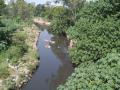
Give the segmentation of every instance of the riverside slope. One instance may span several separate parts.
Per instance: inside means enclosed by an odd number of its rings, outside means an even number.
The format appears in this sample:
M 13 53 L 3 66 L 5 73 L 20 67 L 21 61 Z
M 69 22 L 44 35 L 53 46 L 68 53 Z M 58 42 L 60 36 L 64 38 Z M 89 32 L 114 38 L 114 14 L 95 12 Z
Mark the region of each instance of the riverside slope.
M 31 25 L 33 26 L 23 27 L 23 30 L 18 30 L 18 33 L 22 33 L 21 32 L 25 33 L 27 37 L 26 40 L 25 40 L 28 47 L 28 50 L 23 57 L 20 58 L 20 61 L 18 65 L 17 66 L 13 65 L 10 63 L 9 62 L 7 63 L 8 65 L 9 70 L 10 74 L 6 79 L 0 79 L 0 90 L 11 90 L 9 89 L 16 90 L 20 90 L 21 86 L 25 83 L 31 78 L 32 74 L 32 73 L 36 68 L 37 64 L 38 66 L 37 51 L 36 44 L 38 39 L 39 33 L 39 31 L 38 31 L 36 26 L 35 25 Z

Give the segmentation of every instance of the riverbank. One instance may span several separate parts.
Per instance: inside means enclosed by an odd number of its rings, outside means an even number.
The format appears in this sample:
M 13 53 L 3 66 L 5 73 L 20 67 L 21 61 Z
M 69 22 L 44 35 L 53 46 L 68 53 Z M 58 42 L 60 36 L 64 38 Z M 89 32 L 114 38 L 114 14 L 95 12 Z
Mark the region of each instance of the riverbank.
M 40 54 L 40 61 L 39 66 L 29 82 L 24 86 L 22 90 L 34 90 L 32 89 L 41 90 L 56 90 L 57 86 L 64 83 L 66 79 L 67 79 L 69 75 L 70 76 L 73 71 L 72 63 L 71 63 L 69 59 L 70 59 L 67 52 L 68 47 L 67 44 L 67 39 L 64 38 L 60 36 L 59 38 L 59 36 L 55 36 L 51 33 L 48 30 L 46 26 L 41 32 L 40 35 L 39 40 L 37 46 L 38 44 L 38 51 Z M 49 81 L 45 81 L 47 80 L 49 79 Z
M 37 27 L 35 25 L 31 25 L 33 26 L 23 27 L 23 30 L 17 30 L 17 33 L 24 33 L 26 37 L 25 43 L 27 44 L 27 48 L 28 48 L 27 52 L 23 55 L 24 56 L 18 59 L 20 59 L 17 65 L 11 64 L 13 63 L 6 62 L 6 64 L 9 69 L 8 72 L 9 70 L 9 74 L 7 78 L 1 79 L 0 80 L 0 90 L 9 90 L 11 89 L 20 90 L 21 86 L 24 84 L 31 78 L 32 74 L 38 65 L 38 61 L 39 63 L 38 59 L 37 48 L 36 46 L 38 38 L 40 32 L 39 32 Z
M 39 17 L 40 18 L 35 18 L 34 17 L 33 22 L 38 24 L 41 25 L 43 25 L 48 26 L 52 23 L 48 21 Z

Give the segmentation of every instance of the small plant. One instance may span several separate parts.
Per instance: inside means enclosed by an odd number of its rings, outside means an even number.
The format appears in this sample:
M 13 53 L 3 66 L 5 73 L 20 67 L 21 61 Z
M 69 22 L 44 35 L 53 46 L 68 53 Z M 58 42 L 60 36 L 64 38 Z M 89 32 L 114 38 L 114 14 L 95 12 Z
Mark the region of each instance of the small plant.
M 4 90 L 15 90 L 15 87 L 16 83 L 11 79 L 13 78 L 9 78 L 5 80 L 4 80 L 3 84 L 4 88 L 3 86 Z
M 4 63 L 0 63 L 0 78 L 7 78 L 9 76 L 9 72 L 7 64 L 3 62 Z

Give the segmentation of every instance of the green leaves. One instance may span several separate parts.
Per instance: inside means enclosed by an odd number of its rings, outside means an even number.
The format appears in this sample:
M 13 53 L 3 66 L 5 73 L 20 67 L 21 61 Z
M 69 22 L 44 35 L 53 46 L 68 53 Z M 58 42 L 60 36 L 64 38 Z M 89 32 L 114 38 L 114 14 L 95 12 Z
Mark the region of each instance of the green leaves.
M 55 13 L 57 14 L 53 14 L 53 19 L 52 24 L 50 28 L 50 31 L 56 34 L 60 34 L 65 33 L 69 26 L 71 26 L 73 23 L 72 19 L 71 19 L 69 14 L 70 14 L 68 10 L 68 9 L 62 7 L 58 7 L 58 9 L 57 7 L 55 11 L 54 9 L 54 13 Z M 53 12 L 52 11 L 52 13 L 53 13 Z
M 26 37 L 26 33 L 22 31 L 17 31 L 18 26 L 17 28 L 16 23 L 16 22 L 10 19 L 6 20 L 8 19 L 4 19 L 3 21 L 2 19 L 2 23 L 0 29 L 0 56 L 1 54 L 0 58 L 0 61 L 5 61 L 6 59 L 10 59 L 10 62 L 17 64 L 19 60 L 19 58 L 23 56 L 26 51 L 27 51 L 28 47 L 25 41 L 27 36 Z M 3 52 L 4 54 L 3 56 L 2 54 Z M 4 60 L 1 60 L 2 59 Z
M 74 73 L 69 77 L 65 85 L 61 86 L 58 87 L 58 90 L 97 90 L 101 89 L 106 90 L 112 90 L 120 88 L 119 81 L 120 70 L 119 66 L 120 60 L 120 54 L 114 53 L 110 53 L 112 54 L 109 54 L 104 58 L 101 59 L 95 63 L 89 62 L 84 63 L 80 64 L 77 68 L 76 67 Z M 115 63 L 114 67 L 109 64 L 111 61 L 111 63 L 115 62 Z
M 88 21 L 90 20 L 84 18 L 80 18 L 78 22 L 75 25 L 75 26 L 69 28 L 67 34 L 68 32 L 68 37 L 69 35 L 71 39 L 75 39 L 77 40 L 77 44 L 76 45 L 72 51 L 70 49 L 70 54 L 73 59 L 73 63 L 76 63 L 76 61 L 80 63 L 83 62 L 91 60 L 95 62 L 96 61 L 101 58 L 106 56 L 106 54 L 110 52 L 114 49 L 119 52 L 119 48 L 120 44 L 119 39 L 120 39 L 119 35 L 120 37 L 120 32 L 119 25 L 120 21 L 118 20 L 117 22 L 115 19 L 108 17 L 110 18 L 107 18 L 103 21 L 96 22 L 96 23 L 92 21 Z M 76 51 L 77 49 L 77 53 Z M 72 53 L 73 51 L 73 55 Z
M 38 4 L 35 9 L 35 14 L 33 15 L 38 16 L 42 16 L 45 11 L 45 6 L 40 4 Z
M 0 41 L 0 51 L 5 50 L 7 46 L 7 43 L 3 41 Z
M 73 74 L 70 76 L 65 84 L 58 87 L 58 90 L 116 90 L 120 89 L 120 41 L 120 21 L 119 16 L 120 10 L 117 9 L 120 8 L 120 2 L 116 0 L 100 0 L 94 2 L 86 3 L 82 9 L 78 12 L 77 13 L 77 20 L 74 26 L 69 27 L 66 31 L 70 39 L 76 40 L 77 42 L 73 48 L 69 50 L 69 55 L 71 56 L 73 64 L 77 65 Z M 110 52 L 115 52 L 113 53 Z
M 12 33 L 16 30 L 16 26 L 12 20 L 2 20 L 2 21 L 0 25 L 1 26 L 0 29 L 0 51 L 5 50 L 9 44 L 10 44 L 12 40 L 11 37 Z M 11 25 L 11 23 L 12 23 L 12 24 Z
M 2 63 L 0 63 L 0 78 L 4 78 L 8 77 L 9 73 L 7 64 L 4 62 Z
M 3 10 L 5 7 L 6 6 L 4 0 L 0 0 L 0 17 L 2 15 L 3 11 Z

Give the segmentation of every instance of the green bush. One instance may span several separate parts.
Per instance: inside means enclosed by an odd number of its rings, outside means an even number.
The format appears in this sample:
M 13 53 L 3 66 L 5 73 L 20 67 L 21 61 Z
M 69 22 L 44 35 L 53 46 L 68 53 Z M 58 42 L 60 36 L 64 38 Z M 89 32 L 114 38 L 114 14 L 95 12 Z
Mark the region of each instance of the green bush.
M 72 49 L 70 50 L 70 54 L 72 58 L 73 62 L 74 63 L 78 64 L 82 62 L 89 61 L 91 60 L 95 62 L 96 61 L 101 58 L 107 56 L 105 55 L 115 49 L 118 52 L 120 52 L 120 40 L 119 42 L 120 36 L 119 38 L 120 34 L 120 29 L 119 24 L 120 26 L 120 20 L 117 21 L 112 18 L 108 18 L 103 21 L 102 21 L 95 23 L 84 18 L 81 18 L 76 24 L 76 25 L 68 30 L 68 33 L 71 39 L 76 39 L 77 41 L 76 46 Z
M 120 2 L 116 0 L 113 3 L 113 0 L 109 1 L 110 0 L 100 0 L 94 2 L 86 3 L 83 8 L 79 11 L 77 15 L 77 19 L 78 19 L 74 26 L 69 28 L 67 31 L 68 37 L 69 35 L 71 39 L 75 39 L 77 41 L 76 46 L 72 49 L 70 51 L 70 55 L 72 58 L 73 63 L 78 64 L 83 63 L 81 62 L 91 61 L 95 62 L 99 59 L 104 57 L 113 50 L 115 50 L 118 52 L 120 52 L 120 40 L 119 42 L 120 36 L 120 26 L 119 28 L 120 23 L 119 14 L 120 10 L 118 10 Z
M 19 31 L 21 32 L 17 31 L 19 32 L 14 33 L 12 37 L 12 40 L 13 44 L 17 45 L 24 44 L 27 37 L 25 32 Z
M 3 62 L 4 63 L 0 63 L 0 78 L 7 78 L 9 76 L 9 72 L 7 64 Z
M 19 60 L 19 58 L 23 56 L 25 52 L 27 52 L 28 47 L 25 41 L 27 37 L 26 33 L 22 31 L 19 31 L 18 26 L 17 28 L 16 22 L 15 20 L 7 19 L 9 20 L 5 19 L 2 19 L 2 23 L 0 29 L 0 51 L 2 51 L 0 57 L 0 59 L 4 59 L 2 60 L 0 60 L 2 62 L 3 60 L 10 59 L 10 63 L 11 62 L 16 64 Z M 4 52 L 4 55 L 2 55 L 2 52 Z
M 7 43 L 3 41 L 1 41 L 0 44 L 0 51 L 5 50 L 7 46 Z
M 114 53 L 110 53 L 112 54 L 108 54 L 106 57 L 99 60 L 95 63 L 91 62 L 87 62 L 83 63 L 76 68 L 75 69 L 74 73 L 70 76 L 65 84 L 66 85 L 62 85 L 58 87 L 58 90 L 119 90 L 120 88 L 120 66 L 119 68 L 120 64 L 120 54 Z
M 18 64 L 18 63 L 20 59 L 24 54 L 25 52 L 22 50 L 24 49 L 18 46 L 12 46 L 10 47 L 9 48 L 6 52 L 6 56 L 10 61 L 11 62 L 14 64 Z
M 15 88 L 16 84 L 13 80 L 14 79 L 10 78 L 5 80 L 4 80 L 3 84 L 4 86 L 4 90 L 14 90 L 16 87 Z
M 19 47 L 20 48 L 21 48 L 22 53 L 28 52 L 27 51 L 28 47 L 25 41 L 26 41 L 27 36 L 25 32 L 23 31 L 19 31 L 21 32 L 17 31 L 19 32 L 14 33 L 12 37 L 12 44 Z
M 72 16 L 68 16 L 72 14 L 71 13 L 68 9 L 65 8 L 65 9 L 61 7 L 56 9 L 55 8 L 54 13 L 52 12 L 53 13 L 52 17 L 53 15 L 53 20 L 51 25 L 50 28 L 50 32 L 51 32 L 55 34 L 61 34 L 59 35 L 63 34 L 63 36 L 66 32 L 69 26 L 74 25 L 74 23 L 71 17 Z
M 72 62 L 77 66 L 75 69 L 74 73 L 70 76 L 65 84 L 58 87 L 58 90 L 119 90 L 120 88 L 120 25 L 120 0 L 97 0 L 97 1 L 85 3 L 85 4 L 79 12 L 77 12 L 77 20 L 74 26 L 71 26 L 67 31 L 68 36 L 72 39 L 76 41 L 76 42 L 75 46 L 71 49 L 70 48 L 69 53 L 72 59 Z M 110 53 L 114 51 L 115 53 Z
M 12 46 L 7 50 L 8 54 L 8 58 L 10 59 L 14 58 L 18 58 L 22 56 L 21 49 L 19 47 L 15 46 Z
M 16 27 L 13 21 L 11 20 L 7 20 L 3 19 L 5 20 L 0 21 L 0 51 L 5 50 L 7 47 L 8 46 L 10 45 L 12 41 L 11 39 L 12 35 L 11 37 L 12 33 L 16 30 Z M 12 24 L 11 25 L 11 23 L 12 23 Z

